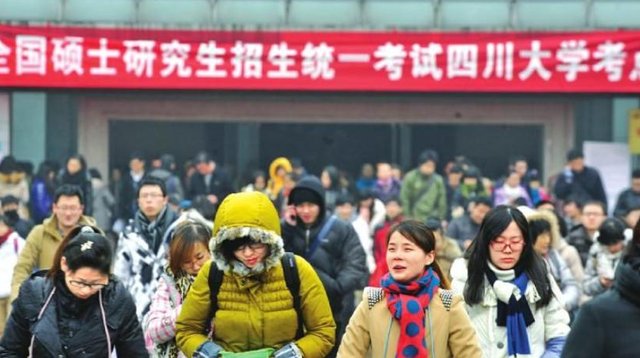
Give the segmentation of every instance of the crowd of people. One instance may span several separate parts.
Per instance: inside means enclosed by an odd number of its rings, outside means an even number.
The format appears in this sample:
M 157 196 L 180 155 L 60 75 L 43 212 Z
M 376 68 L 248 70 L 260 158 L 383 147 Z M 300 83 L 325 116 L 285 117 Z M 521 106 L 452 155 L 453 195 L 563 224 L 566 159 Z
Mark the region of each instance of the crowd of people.
M 70 156 L 62 168 L 44 161 L 34 177 L 27 166 L 9 156 L 0 161 L 0 357 L 103 355 L 115 349 L 119 357 L 217 357 L 250 352 L 256 357 L 363 357 L 370 351 L 374 356 L 419 357 L 435 356 L 482 357 L 638 356 L 640 351 L 631 345 L 638 319 L 623 326 L 602 326 L 599 321 L 640 315 L 640 226 L 640 171 L 633 171 L 630 188 L 621 193 L 610 217 L 607 208 L 607 198 L 597 169 L 586 166 L 581 151 L 570 150 L 564 170 L 545 183 L 524 157 L 515 156 L 505 163 L 505 176 L 490 181 L 479 168 L 463 156 L 442 164 L 436 151 L 426 149 L 407 173 L 393 163 L 365 164 L 355 180 L 333 165 L 326 166 L 318 176 L 306 172 L 299 160 L 280 157 L 272 162 L 267 173 L 257 170 L 249 181 L 238 184 L 206 152 L 198 153 L 180 175 L 174 158 L 167 154 L 148 161 L 141 153 L 132 154 L 127 168 L 107 182 L 78 155 Z

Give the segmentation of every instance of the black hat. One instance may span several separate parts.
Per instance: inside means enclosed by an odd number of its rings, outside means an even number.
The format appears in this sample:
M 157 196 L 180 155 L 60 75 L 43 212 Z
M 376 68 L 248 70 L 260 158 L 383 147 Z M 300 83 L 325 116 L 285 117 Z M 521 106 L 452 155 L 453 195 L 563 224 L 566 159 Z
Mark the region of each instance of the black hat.
M 598 235 L 597 240 L 600 244 L 605 245 L 610 245 L 615 244 L 625 239 L 624 230 L 625 232 L 625 226 L 623 222 L 616 218 L 607 218 L 601 225 L 598 231 Z
M 320 197 L 318 193 L 310 189 L 302 187 L 303 188 L 298 188 L 290 193 L 289 199 L 289 203 L 293 205 L 298 205 L 307 202 L 315 204 L 319 206 L 323 206 L 323 201 L 321 197 Z

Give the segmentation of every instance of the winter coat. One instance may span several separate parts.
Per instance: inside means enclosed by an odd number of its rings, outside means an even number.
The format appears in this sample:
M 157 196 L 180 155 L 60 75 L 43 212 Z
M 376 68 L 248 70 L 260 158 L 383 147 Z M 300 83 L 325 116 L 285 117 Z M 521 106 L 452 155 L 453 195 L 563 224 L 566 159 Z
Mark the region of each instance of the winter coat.
M 524 293 L 535 321 L 527 327 L 527 332 L 532 355 L 518 355 L 518 357 L 541 357 L 545 351 L 546 343 L 551 339 L 566 336 L 569 332 L 569 316 L 563 306 L 562 295 L 553 278 L 549 277 L 553 292 L 553 296 L 548 304 L 541 308 L 536 308 L 536 304 L 541 298 L 533 283 L 530 280 Z M 485 276 L 483 300 L 479 303 L 472 306 L 467 305 L 467 311 L 475 328 L 485 358 L 494 358 L 507 357 L 507 336 L 506 327 L 499 327 L 496 323 L 498 298 Z M 466 260 L 461 258 L 455 261 L 451 269 L 452 289 L 461 295 L 464 290 L 468 276 Z
M 300 283 L 301 306 L 305 330 L 304 336 L 296 340 L 297 316 L 293 304 L 293 299 L 287 287 L 281 262 L 284 252 L 277 212 L 266 195 L 256 192 L 231 194 L 221 205 L 216 215 L 213 237 L 210 243 L 212 258 L 199 272 L 183 304 L 176 324 L 177 330 L 176 340 L 179 348 L 189 357 L 208 339 L 204 331 L 211 325 L 213 329 L 213 341 L 227 351 L 240 352 L 270 347 L 276 350 L 293 341 L 306 358 L 323 358 L 330 350 L 334 343 L 335 328 L 326 294 L 320 280 L 309 263 L 300 257 L 295 257 Z M 228 260 L 221 251 L 226 241 L 234 240 L 249 236 L 253 241 L 267 244 L 268 252 L 263 261 L 251 269 L 236 260 Z M 210 267 L 213 263 L 224 273 L 217 298 L 218 309 L 210 325 L 207 321 L 211 306 L 209 280 Z
M 54 193 L 50 192 L 45 181 L 41 178 L 37 178 L 32 182 L 31 191 L 31 211 L 34 222 L 40 223 L 52 214 L 52 206 L 54 197 Z
M 622 218 L 628 214 L 632 210 L 636 209 L 640 209 L 640 193 L 635 193 L 630 187 L 619 194 L 614 211 L 614 217 Z
M 205 181 L 205 176 L 197 172 L 192 175 L 190 181 L 188 197 L 193 200 L 196 196 L 201 196 L 216 195 L 218 199 L 218 205 L 223 201 L 225 197 L 234 191 L 231 182 L 226 173 L 223 172 L 219 167 L 210 174 L 212 175 L 208 186 Z
M 151 244 L 150 239 L 146 238 L 138 215 L 119 236 L 115 256 L 113 273 L 119 277 L 123 284 L 132 295 L 136 303 L 138 320 L 142 321 L 144 315 L 148 310 L 155 289 L 167 263 L 167 242 L 160 242 L 156 250 Z M 164 234 L 178 216 L 167 207 L 165 216 L 162 225 L 156 229 L 161 231 L 159 237 L 164 239 Z
M 395 357 L 400 331 L 399 323 L 392 316 L 387 305 L 387 300 L 382 289 L 366 288 L 363 297 L 350 321 L 338 352 L 338 358 L 359 358 L 367 356 L 367 352 L 370 348 L 372 357 L 390 358 Z M 450 357 L 482 357 L 482 353 L 473 328 L 464 307 L 464 303 L 460 295 L 452 295 L 451 291 L 446 290 L 446 294 L 441 291 L 434 295 L 426 310 L 425 319 L 425 342 L 429 352 L 429 357 L 445 358 Z M 442 297 L 443 293 L 450 300 L 450 308 L 446 308 Z
M 567 170 L 559 175 L 555 183 L 554 192 L 557 198 L 564 200 L 571 198 L 579 202 L 584 203 L 591 200 L 596 200 L 602 202 L 607 208 L 607 197 L 599 174 L 597 170 L 591 167 L 585 166 L 582 172 L 576 172 Z
M 583 225 L 578 225 L 572 229 L 567 238 L 567 243 L 575 247 L 578 252 L 580 256 L 583 267 L 586 265 L 590 250 L 595 241 L 588 233 Z
M 18 260 L 19 254 L 25 246 L 25 240 L 16 232 L 11 232 L 5 242 L 0 245 L 0 299 L 9 298 L 11 293 L 11 282 L 14 270 Z
M 11 286 L 12 284 L 11 300 L 15 299 L 18 295 L 20 286 L 34 271 L 50 268 L 53 262 L 55 253 L 63 239 L 62 235 L 58 229 L 58 222 L 56 216 L 53 215 L 41 224 L 34 227 L 26 239 L 25 245 L 18 258 L 18 261 L 15 267 Z M 95 226 L 96 224 L 93 218 L 86 216 L 81 216 L 78 224 Z
M 430 177 L 425 177 L 417 168 L 407 173 L 404 178 L 400 194 L 403 208 L 403 212 L 406 217 L 412 218 L 420 221 L 424 221 L 428 218 L 435 217 L 441 220 L 445 219 L 447 213 L 446 190 L 443 179 L 440 175 L 433 173 Z
M 20 200 L 18 212 L 22 218 L 29 218 L 28 204 L 30 200 L 30 192 L 28 183 L 24 173 L 14 172 L 10 173 L 0 173 L 0 198 L 8 195 L 12 195 Z
M 400 198 L 401 184 L 398 180 L 391 178 L 388 183 L 384 183 L 379 180 L 375 182 L 375 184 L 372 190 L 374 197 L 379 198 L 383 203 L 387 203 L 389 200 L 394 199 Z
M 441 242 L 436 245 L 436 260 L 441 270 L 447 277 L 448 281 L 451 281 L 451 277 L 450 272 L 452 264 L 456 259 L 462 256 L 462 251 L 456 241 L 452 239 L 447 237 L 443 237 Z
M 43 358 L 66 357 L 108 357 L 109 353 L 104 320 L 108 331 L 110 344 L 119 357 L 147 357 L 139 323 L 135 318 L 135 306 L 130 295 L 116 278 L 111 278 L 107 286 L 86 300 L 77 299 L 69 292 L 61 278 L 45 279 L 39 271 L 22 285 L 19 296 L 14 303 L 12 312 L 0 345 L 0 357 L 26 357 L 33 337 L 33 357 Z M 41 318 L 37 318 L 49 297 L 49 303 L 45 308 Z M 82 327 L 76 330 L 62 328 L 62 327 Z M 52 292 L 55 284 L 55 292 Z M 60 315 L 62 309 L 64 315 Z
M 509 189 L 505 183 L 503 186 L 497 188 L 494 193 L 494 206 L 503 205 L 514 205 L 516 199 L 521 198 L 525 200 L 527 206 L 532 207 L 532 202 L 530 196 L 527 190 L 523 186 L 519 186 L 514 190 L 518 192 L 516 197 L 509 195 Z
M 292 166 L 290 162 L 287 158 L 283 157 L 279 157 L 272 161 L 269 167 L 269 179 L 266 190 L 271 200 L 275 201 L 277 198 L 284 185 L 284 179 L 276 175 L 278 168 L 283 168 L 289 174 L 292 170 Z
M 369 272 L 370 273 L 374 271 L 376 266 L 376 262 L 373 253 L 373 235 L 376 227 L 384 223 L 386 213 L 384 203 L 378 199 L 374 199 L 373 211 L 370 214 L 371 218 L 368 222 L 360 215 L 351 223 L 358 236 L 366 255 L 367 265 Z
M 616 272 L 616 279 L 612 289 L 588 302 L 582 306 L 572 326 L 572 330 L 567 339 L 562 356 L 564 358 L 600 357 L 633 358 L 640 357 L 640 345 L 638 345 L 638 332 L 640 332 L 640 262 L 636 259 L 630 262 L 625 262 L 619 265 Z
M 90 204 L 93 205 L 93 215 L 99 227 L 106 231 L 111 229 L 112 210 L 113 210 L 115 204 L 115 200 L 108 187 L 101 179 L 92 179 L 93 193 L 93 202 Z
M 583 283 L 583 290 L 586 295 L 591 296 L 595 296 L 605 292 L 608 289 L 602 285 L 600 281 L 600 276 L 609 276 L 609 278 L 613 279 L 615 271 L 622 257 L 622 251 L 612 255 L 606 247 L 598 242 L 596 242 L 591 248 L 585 269 L 585 277 Z
M 469 216 L 466 214 L 458 218 L 453 219 L 449 224 L 447 229 L 446 236 L 456 240 L 461 248 L 464 249 L 463 245 L 465 240 L 473 240 L 479 231 L 480 225 L 473 222 Z
M 162 180 L 165 184 L 167 191 L 167 196 L 171 197 L 178 201 L 184 200 L 184 192 L 180 178 L 167 169 L 162 168 L 158 168 L 150 171 L 148 175 Z
M 308 252 L 318 238 L 320 231 L 331 219 L 325 215 L 324 202 L 320 206 L 320 214 L 315 224 L 307 228 L 298 218 L 297 224 L 293 226 L 283 221 L 282 226 L 282 234 L 286 251 L 292 252 L 305 258 L 315 269 L 323 284 L 329 298 L 333 315 L 337 318 L 342 309 L 342 303 L 344 296 L 351 294 L 354 290 L 363 288 L 369 273 L 366 264 L 366 256 L 359 239 L 352 225 L 343 222 L 339 220 L 334 220 L 330 229 L 314 251 Z M 311 190 L 318 194 L 319 198 L 324 198 L 324 191 L 318 179 L 314 177 L 306 177 L 300 181 L 292 191 L 291 195 L 297 190 L 304 188 Z
M 581 292 L 580 287 L 584 274 L 580 262 L 579 257 L 575 248 L 568 246 L 561 237 L 558 221 L 554 213 L 547 210 L 537 210 L 527 214 L 526 217 L 529 222 L 543 220 L 549 224 L 550 228 L 550 247 L 548 253 L 544 257 L 548 265 L 549 270 L 555 281 L 562 291 L 565 304 L 565 308 L 569 311 L 576 309 L 580 301 Z M 568 265 L 565 257 L 566 255 L 574 267 L 577 262 L 578 266 L 573 268 Z M 572 269 L 576 269 L 578 277 L 574 277 Z

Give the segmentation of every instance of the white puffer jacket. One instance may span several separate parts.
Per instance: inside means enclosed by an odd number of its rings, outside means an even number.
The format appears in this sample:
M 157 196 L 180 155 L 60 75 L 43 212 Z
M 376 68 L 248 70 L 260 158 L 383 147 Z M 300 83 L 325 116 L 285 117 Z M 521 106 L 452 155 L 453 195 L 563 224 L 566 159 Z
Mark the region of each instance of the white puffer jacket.
M 518 354 L 518 358 L 533 357 L 538 358 L 544 354 L 547 340 L 558 337 L 566 337 L 570 330 L 569 325 L 569 316 L 563 307 L 562 294 L 551 276 L 550 279 L 553 292 L 553 297 L 547 306 L 537 309 L 536 304 L 541 298 L 532 282 L 529 282 L 524 294 L 529 304 L 535 320 L 527 329 L 532 355 L 524 355 Z M 495 322 L 497 315 L 497 298 L 493 289 L 485 277 L 484 298 L 481 303 L 473 306 L 466 305 L 467 311 L 474 326 L 485 358 L 495 358 L 508 357 L 506 327 L 498 327 Z M 454 261 L 451 269 L 452 287 L 456 293 L 463 294 L 464 289 L 468 276 L 466 260 L 461 258 Z

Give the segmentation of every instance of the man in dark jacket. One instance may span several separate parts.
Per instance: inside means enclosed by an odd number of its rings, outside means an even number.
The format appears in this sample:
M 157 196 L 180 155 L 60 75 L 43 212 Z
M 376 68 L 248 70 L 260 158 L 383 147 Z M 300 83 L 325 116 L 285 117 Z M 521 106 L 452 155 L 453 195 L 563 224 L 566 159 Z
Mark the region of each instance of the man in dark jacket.
M 582 306 L 569 334 L 562 354 L 562 358 L 595 357 L 640 357 L 640 347 L 637 343 L 640 324 L 640 226 L 636 225 L 633 239 L 621 263 L 617 266 L 613 288 L 588 302 Z
M 118 202 L 120 218 L 124 221 L 123 225 L 133 218 L 137 210 L 137 193 L 139 184 L 146 175 L 145 168 L 145 160 L 142 154 L 143 153 L 135 152 L 131 154 L 129 162 L 129 171 L 122 174 L 121 185 L 119 192 Z
M 299 181 L 289 195 L 289 204 L 293 205 L 290 216 L 285 218 L 282 224 L 282 234 L 286 251 L 290 251 L 307 259 L 317 272 L 326 290 L 337 326 L 337 336 L 335 348 L 339 346 L 339 340 L 346 324 L 341 315 L 344 297 L 352 295 L 353 291 L 362 288 L 368 275 L 365 254 L 357 235 L 352 226 L 335 218 L 326 216 L 325 197 L 321 182 L 316 176 L 308 176 Z
M 574 197 L 578 202 L 583 203 L 595 200 L 604 203 L 607 207 L 607 197 L 599 174 L 596 169 L 589 167 L 584 164 L 584 155 L 580 150 L 574 149 L 568 152 L 567 157 L 567 165 L 562 173 L 558 177 L 554 188 L 554 192 L 557 198 L 564 200 L 570 197 Z
M 623 219 L 630 211 L 635 210 L 640 208 L 640 170 L 638 168 L 632 172 L 631 187 L 621 192 L 618 198 L 614 211 L 614 216 Z
M 222 170 L 217 168 L 217 165 L 206 152 L 201 152 L 196 155 L 194 162 L 197 172 L 193 174 L 190 180 L 188 198 L 195 201 L 205 197 L 210 203 L 216 207 L 223 201 L 225 197 L 234 191 L 230 179 Z

